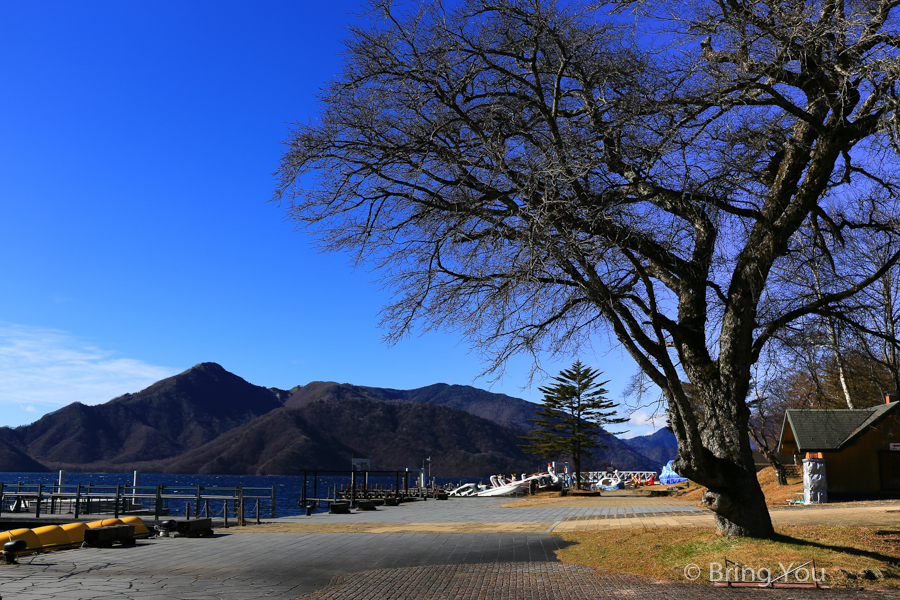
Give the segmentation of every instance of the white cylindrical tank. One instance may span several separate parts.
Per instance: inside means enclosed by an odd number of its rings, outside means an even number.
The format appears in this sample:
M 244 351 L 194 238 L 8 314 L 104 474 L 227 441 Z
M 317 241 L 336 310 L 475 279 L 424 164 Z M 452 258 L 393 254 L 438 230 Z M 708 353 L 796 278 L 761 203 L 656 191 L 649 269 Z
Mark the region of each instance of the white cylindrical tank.
M 824 459 L 805 458 L 803 462 L 804 504 L 820 504 L 827 503 L 827 490 L 826 467 Z

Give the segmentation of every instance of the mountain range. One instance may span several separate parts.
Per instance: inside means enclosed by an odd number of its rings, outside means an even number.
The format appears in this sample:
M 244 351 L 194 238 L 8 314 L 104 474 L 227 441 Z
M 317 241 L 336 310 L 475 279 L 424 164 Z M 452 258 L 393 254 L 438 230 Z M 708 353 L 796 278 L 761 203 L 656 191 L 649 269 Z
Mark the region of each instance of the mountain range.
M 70 404 L 26 426 L 0 429 L 0 472 L 34 472 L 63 469 L 73 472 L 130 472 L 287 475 L 309 470 L 347 470 L 352 457 L 369 457 L 375 470 L 399 470 L 421 466 L 424 457 L 432 457 L 431 470 L 435 476 L 483 476 L 493 473 L 535 472 L 543 461 L 518 449 L 519 438 L 530 430 L 537 404 L 467 386 L 437 384 L 412 390 L 398 390 L 319 381 L 287 390 L 254 385 L 214 363 L 202 363 L 180 374 L 159 381 L 139 393 L 124 395 L 99 405 Z M 678 452 L 672 434 L 665 430 L 625 441 L 609 435 L 603 440 L 610 448 L 597 451 L 583 468 L 657 469 Z

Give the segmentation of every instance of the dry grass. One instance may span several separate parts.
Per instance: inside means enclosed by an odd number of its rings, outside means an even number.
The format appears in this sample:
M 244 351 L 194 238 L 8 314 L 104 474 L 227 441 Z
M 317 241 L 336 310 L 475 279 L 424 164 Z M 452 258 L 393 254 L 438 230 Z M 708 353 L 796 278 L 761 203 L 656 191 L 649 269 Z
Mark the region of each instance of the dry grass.
M 799 565 L 814 558 L 818 575 L 825 568 L 825 583 L 832 586 L 887 585 L 900 585 L 900 528 L 879 529 L 862 527 L 789 526 L 776 528 L 778 536 L 775 540 L 721 537 L 713 528 L 681 528 L 646 530 L 625 529 L 561 534 L 564 539 L 574 543 L 557 554 L 565 562 L 613 571 L 663 579 L 685 581 L 685 568 L 691 564 L 701 566 L 700 581 L 710 581 L 710 563 L 724 564 L 725 558 L 754 569 L 772 568 L 773 578 L 782 574 L 782 566 Z
M 768 467 L 756 473 L 768 506 L 784 506 L 792 496 L 793 492 L 803 492 L 802 478 L 788 476 L 788 486 L 778 486 L 773 467 Z M 568 503 L 574 498 L 579 497 L 589 498 L 601 496 L 597 493 L 589 494 L 571 494 L 565 497 L 560 497 L 558 492 L 543 492 L 532 496 L 513 501 L 502 506 L 507 507 L 522 507 Z M 685 490 L 677 496 L 677 504 L 688 503 L 699 506 L 706 488 L 691 481 L 687 487 L 682 484 L 677 485 Z M 659 484 L 659 485 L 641 487 L 636 490 L 624 490 L 612 492 L 603 492 L 601 497 L 620 496 L 647 496 L 650 490 L 666 490 L 675 486 Z
M 788 486 L 778 486 L 773 467 L 768 467 L 756 473 L 768 506 L 784 506 L 791 497 L 793 492 L 803 492 L 802 478 L 788 476 Z M 706 488 L 691 481 L 690 486 L 678 498 L 684 500 L 690 500 L 695 502 L 699 505 Z

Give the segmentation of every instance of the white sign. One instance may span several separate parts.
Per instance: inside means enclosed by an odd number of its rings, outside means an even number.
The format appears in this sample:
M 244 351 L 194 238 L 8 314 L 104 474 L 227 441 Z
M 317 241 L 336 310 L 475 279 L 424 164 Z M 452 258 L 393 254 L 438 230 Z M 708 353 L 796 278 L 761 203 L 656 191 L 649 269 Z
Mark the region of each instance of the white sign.
M 900 451 L 900 443 L 891 443 L 890 442 L 889 447 L 891 451 Z

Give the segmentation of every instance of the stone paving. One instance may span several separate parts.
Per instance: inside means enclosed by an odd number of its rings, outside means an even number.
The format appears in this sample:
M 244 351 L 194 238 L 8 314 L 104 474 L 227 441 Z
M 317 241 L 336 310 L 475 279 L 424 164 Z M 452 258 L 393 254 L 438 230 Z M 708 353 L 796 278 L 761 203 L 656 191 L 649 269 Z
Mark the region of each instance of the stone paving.
M 556 562 L 554 551 L 568 544 L 558 536 L 526 534 L 296 534 L 292 535 L 227 533 L 208 538 L 159 538 L 142 541 L 132 547 L 72 550 L 22 558 L 19 565 L 0 565 L 0 595 L 8 600 L 43 600 L 142 599 L 173 598 L 190 600 L 211 599 L 277 598 L 287 600 L 321 589 L 335 576 L 377 569 L 393 570 L 440 565 Z
M 710 512 L 668 499 L 598 498 L 591 501 L 506 508 L 504 498 L 421 502 L 345 515 L 322 514 L 276 519 L 273 525 L 222 530 L 213 538 L 162 538 L 140 541 L 136 546 L 64 551 L 23 558 L 18 566 L 0 565 L 0 596 L 7 600 L 178 599 L 182 600 L 273 598 L 284 600 L 305 596 L 310 600 L 497 599 L 657 598 L 664 595 L 670 600 L 720 598 L 753 594 L 780 598 L 900 598 L 895 591 L 728 590 L 688 584 L 672 584 L 567 565 L 557 562 L 554 552 L 568 543 L 559 536 L 547 534 L 588 526 L 647 527 L 679 526 L 695 522 L 712 525 Z M 772 510 L 775 523 L 813 522 L 837 525 L 861 522 L 877 526 L 900 525 L 897 505 Z M 339 528 L 370 527 L 379 533 L 324 533 Z
M 444 533 L 492 533 L 515 532 L 545 533 L 576 530 L 631 526 L 640 527 L 690 525 L 697 524 L 706 526 L 712 523 L 710 511 L 692 505 L 665 498 L 621 497 L 601 497 L 563 503 L 512 508 L 504 508 L 510 499 L 498 498 L 465 498 L 446 501 L 432 501 L 402 504 L 398 507 L 386 508 L 374 511 L 358 511 L 343 515 L 320 513 L 275 519 L 258 531 L 268 532 L 355 532 L 378 533 L 417 532 Z M 600 526 L 598 520 L 610 521 Z M 577 525 L 571 524 L 572 520 L 580 520 Z
M 780 589 L 763 590 L 748 588 L 725 589 L 695 584 L 675 583 L 630 575 L 608 573 L 584 567 L 559 563 L 493 563 L 477 565 L 454 565 L 405 569 L 385 569 L 338 577 L 327 587 L 303 600 L 546 600 L 655 599 L 663 597 L 667 600 L 720 600 L 724 598 L 770 598 L 779 600 L 838 599 L 874 600 L 900 598 L 895 591 Z
M 282 517 L 259 529 L 268 532 L 355 532 L 378 533 L 420 532 L 443 533 L 493 533 L 512 532 L 557 533 L 625 528 L 649 529 L 671 527 L 715 527 L 713 514 L 706 509 L 670 498 L 604 497 L 579 499 L 564 503 L 511 508 L 504 507 L 508 500 L 500 498 L 477 498 L 413 503 L 374 511 L 359 511 L 346 515 L 319 513 L 310 516 Z M 830 525 L 885 526 L 900 525 L 900 503 L 890 502 L 853 505 L 824 505 L 820 507 L 780 507 L 770 510 L 774 525 Z
M 383 523 L 413 523 L 496 522 L 553 522 L 569 517 L 585 516 L 639 514 L 664 511 L 668 512 L 701 513 L 708 512 L 699 507 L 672 499 L 634 497 L 630 499 L 619 497 L 589 499 L 567 505 L 560 504 L 538 505 L 531 507 L 503 508 L 510 500 L 506 498 L 487 497 L 483 498 L 463 498 L 444 501 L 431 500 L 424 502 L 404 503 L 397 507 L 382 507 L 375 511 L 356 511 L 345 515 L 318 513 L 309 516 L 301 515 L 270 520 L 280 522 L 325 523 L 356 523 L 362 521 L 372 524 Z

